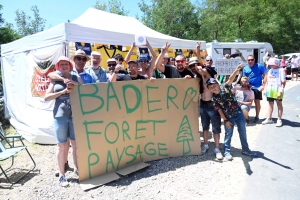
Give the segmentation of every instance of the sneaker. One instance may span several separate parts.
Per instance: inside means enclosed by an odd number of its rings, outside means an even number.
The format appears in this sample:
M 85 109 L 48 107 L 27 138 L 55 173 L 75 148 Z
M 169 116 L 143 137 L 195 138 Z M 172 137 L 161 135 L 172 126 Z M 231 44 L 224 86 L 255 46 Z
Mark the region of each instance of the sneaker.
M 206 153 L 207 152 L 209 148 L 207 144 L 204 144 L 202 148 L 202 154 Z
M 215 151 L 216 157 L 218 160 L 222 160 L 223 158 L 222 154 L 219 149 L 220 148 L 215 148 L 214 153 Z
M 282 125 L 282 120 L 277 120 L 276 127 L 281 127 Z
M 78 170 L 79 169 L 74 169 L 73 173 L 78 176 L 79 175 Z
M 61 176 L 59 180 L 59 182 L 60 186 L 65 187 L 67 187 L 69 184 L 65 177 L 66 176 Z
M 259 122 L 259 118 L 257 117 L 255 117 L 253 121 L 253 123 L 258 123 Z
M 257 154 L 249 149 L 247 150 L 242 150 L 242 154 L 245 155 L 253 157 L 257 157 Z
M 230 152 L 226 152 L 225 155 L 225 159 L 228 161 L 232 161 L 233 159 L 232 154 L 231 156 Z
M 273 124 L 273 120 L 268 118 L 266 118 L 262 123 L 263 125 L 268 124 Z

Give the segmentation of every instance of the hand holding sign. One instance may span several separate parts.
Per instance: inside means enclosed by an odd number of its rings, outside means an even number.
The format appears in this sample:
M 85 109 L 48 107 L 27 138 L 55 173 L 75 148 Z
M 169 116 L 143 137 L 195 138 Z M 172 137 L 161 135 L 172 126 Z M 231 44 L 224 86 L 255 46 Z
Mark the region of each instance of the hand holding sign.
M 135 35 L 135 45 L 139 46 L 143 46 L 146 45 L 146 36 L 144 35 Z
M 239 64 L 236 68 L 236 70 L 241 71 L 239 70 L 243 69 L 243 65 L 241 64 Z

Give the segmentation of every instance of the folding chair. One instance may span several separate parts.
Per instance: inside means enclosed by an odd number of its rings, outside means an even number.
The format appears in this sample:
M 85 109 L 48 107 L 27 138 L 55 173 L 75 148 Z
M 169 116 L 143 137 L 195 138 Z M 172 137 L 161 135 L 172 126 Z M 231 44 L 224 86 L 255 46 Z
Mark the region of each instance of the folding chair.
M 22 140 L 22 136 L 20 135 L 5 136 L 4 131 L 2 127 L 2 125 L 0 122 L 0 137 L 3 142 L 7 143 L 8 148 L 5 148 L 5 145 L 2 144 L 2 142 L 0 142 L 0 161 L 3 161 L 8 159 L 11 158 L 11 164 L 8 168 L 4 169 L 2 167 L 0 163 L 0 168 L 2 172 L 0 175 L 4 174 L 4 175 L 8 181 L 11 185 L 12 186 L 17 183 L 25 176 L 31 172 L 36 166 L 36 164 L 28 150 Z M 33 166 L 29 171 L 14 181 L 10 180 L 6 173 L 6 171 L 12 167 L 14 163 L 14 155 L 23 150 L 26 150 L 34 165 Z M 15 147 L 15 139 L 19 139 L 20 143 L 21 141 L 21 146 L 19 146 Z M 12 140 L 12 143 L 10 143 L 10 140 Z

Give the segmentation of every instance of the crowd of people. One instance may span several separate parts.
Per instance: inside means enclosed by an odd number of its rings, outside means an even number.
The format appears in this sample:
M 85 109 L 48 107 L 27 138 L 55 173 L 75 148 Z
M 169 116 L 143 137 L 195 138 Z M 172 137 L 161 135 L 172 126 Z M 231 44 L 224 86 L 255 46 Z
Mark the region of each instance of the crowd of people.
M 53 112 L 55 134 L 58 146 L 57 151 L 57 157 L 59 182 L 61 186 L 68 186 L 68 182 L 65 176 L 65 171 L 69 168 L 67 159 L 70 143 L 71 142 L 74 165 L 74 173 L 78 174 L 76 154 L 76 146 L 69 93 L 76 84 L 86 84 L 102 82 L 107 82 L 141 80 L 146 79 L 151 80 L 165 78 L 182 78 L 189 79 L 196 78 L 199 82 L 199 112 L 201 120 L 203 136 L 204 140 L 201 149 L 203 154 L 209 150 L 208 142 L 210 123 L 212 126 L 212 131 L 215 144 L 214 152 L 217 159 L 233 160 L 230 150 L 231 140 L 235 123 L 237 126 L 242 148 L 241 153 L 248 156 L 256 157 L 256 153 L 250 150 L 247 140 L 247 125 L 250 124 L 249 113 L 251 106 L 254 100 L 256 114 L 252 123 L 254 124 L 260 121 L 259 116 L 261 107 L 260 102 L 265 94 L 269 103 L 268 112 L 268 116 L 261 124 L 272 124 L 272 114 L 275 100 L 278 107 L 278 118 L 276 126 L 281 128 L 282 124 L 281 118 L 283 111 L 282 101 L 286 80 L 282 61 L 272 57 L 266 60 L 267 68 L 263 65 L 256 63 L 254 55 L 247 56 L 247 66 L 238 65 L 233 73 L 220 82 L 217 78 L 218 75 L 213 66 L 213 57 L 207 56 L 204 63 L 201 61 L 200 52 L 201 43 L 196 43 L 196 56 L 192 57 L 187 60 L 184 55 L 178 55 L 173 59 L 168 57 L 168 50 L 171 44 L 167 42 L 161 49 L 160 55 L 157 55 L 147 40 L 146 45 L 151 55 L 145 54 L 141 54 L 138 60 L 131 60 L 130 56 L 136 45 L 133 43 L 125 59 L 119 54 L 114 57 L 107 60 L 105 68 L 100 65 L 102 58 L 100 52 L 92 52 L 89 58 L 83 50 L 77 50 L 71 58 L 75 66 L 67 57 L 61 56 L 55 64 L 56 71 L 49 74 L 51 82 L 45 96 L 45 101 L 55 100 L 55 104 Z M 223 155 L 220 149 L 220 137 L 222 122 L 223 119 L 225 135 L 224 142 Z M 91 65 L 86 67 L 87 60 L 91 60 Z M 128 67 L 125 69 L 123 63 L 126 62 Z M 239 75 L 237 80 L 233 83 L 237 75 Z M 226 54 L 225 58 L 231 58 Z M 240 82 L 239 87 L 236 82 Z

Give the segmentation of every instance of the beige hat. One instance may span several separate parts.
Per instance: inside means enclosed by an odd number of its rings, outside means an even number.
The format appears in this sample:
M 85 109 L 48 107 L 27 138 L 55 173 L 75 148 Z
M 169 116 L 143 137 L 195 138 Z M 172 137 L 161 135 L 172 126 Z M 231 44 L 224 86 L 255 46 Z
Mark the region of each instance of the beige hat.
M 90 57 L 86 55 L 86 54 L 82 49 L 78 49 L 75 53 L 71 58 L 73 61 L 76 56 L 85 57 L 87 58 L 87 61 L 90 60 Z

